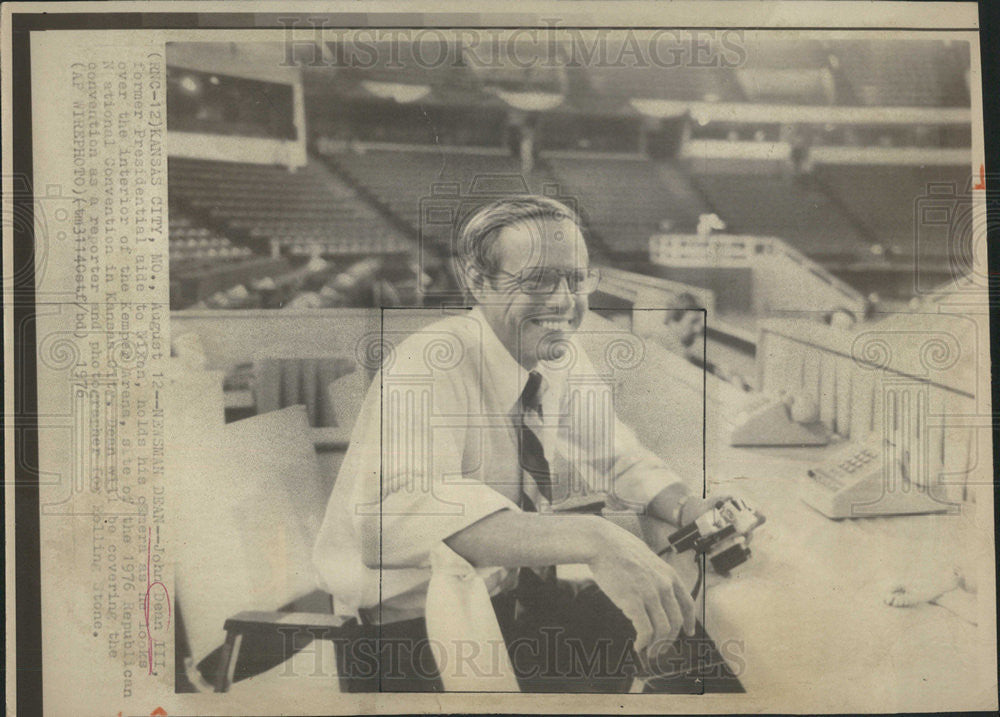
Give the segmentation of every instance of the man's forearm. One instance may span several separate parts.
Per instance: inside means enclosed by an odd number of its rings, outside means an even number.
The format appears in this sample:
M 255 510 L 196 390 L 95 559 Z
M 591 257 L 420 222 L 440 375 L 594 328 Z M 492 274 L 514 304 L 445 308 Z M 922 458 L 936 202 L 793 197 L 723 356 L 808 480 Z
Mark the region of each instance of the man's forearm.
M 477 567 L 538 567 L 556 564 L 590 563 L 607 542 L 607 530 L 622 530 L 608 521 L 596 516 L 524 512 L 506 510 L 493 513 L 445 539 L 450 548 Z M 664 488 L 649 504 L 649 514 L 656 518 L 679 526 L 685 503 L 692 497 L 685 484 L 675 483 Z
M 588 563 L 594 559 L 605 542 L 605 532 L 616 527 L 599 517 L 586 515 L 560 515 L 504 510 L 490 515 L 445 539 L 448 546 L 476 567 L 538 567 L 557 564 Z

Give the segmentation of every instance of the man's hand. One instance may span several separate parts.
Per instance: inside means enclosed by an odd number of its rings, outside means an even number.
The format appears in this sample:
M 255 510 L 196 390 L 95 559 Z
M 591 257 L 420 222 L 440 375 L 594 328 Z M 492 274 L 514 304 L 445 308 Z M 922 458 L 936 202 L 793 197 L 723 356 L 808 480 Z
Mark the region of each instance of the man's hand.
M 695 631 L 695 606 L 688 589 L 673 568 L 661 559 L 641 540 L 630 533 L 610 523 L 606 523 L 603 539 L 593 559 L 588 563 L 597 585 L 622 611 L 636 629 L 635 649 L 640 655 L 651 646 L 664 647 L 673 643 L 682 627 L 689 636 Z
M 672 643 L 682 628 L 690 635 L 695 630 L 695 606 L 689 591 L 673 568 L 661 559 L 640 539 L 609 521 L 596 516 L 574 515 L 548 515 L 515 511 L 501 511 L 484 518 L 444 540 L 450 547 L 477 567 L 500 566 L 506 567 L 541 566 L 556 564 L 588 564 L 598 586 L 631 621 L 636 631 L 635 649 L 640 655 L 652 645 L 662 648 Z

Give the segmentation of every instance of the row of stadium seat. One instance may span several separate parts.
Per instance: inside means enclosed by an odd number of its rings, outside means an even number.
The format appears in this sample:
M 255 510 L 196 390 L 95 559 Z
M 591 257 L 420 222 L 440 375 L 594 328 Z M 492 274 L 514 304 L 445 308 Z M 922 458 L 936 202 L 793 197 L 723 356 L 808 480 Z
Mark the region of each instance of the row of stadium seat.
M 182 262 L 189 260 L 199 260 L 206 259 L 227 261 L 241 259 L 245 259 L 255 256 L 250 248 L 232 246 L 217 248 L 178 248 L 171 245 L 170 249 L 171 259 L 171 271 L 177 271 L 182 269 Z
M 172 294 L 172 308 L 213 309 L 253 309 L 257 308 L 298 310 L 346 307 L 368 307 L 382 305 L 415 305 L 419 303 L 419 291 L 413 266 L 370 257 L 352 260 L 342 265 L 312 257 L 308 261 L 295 263 L 277 260 L 254 264 L 226 266 L 203 263 L 188 268 L 183 278 L 177 278 Z
M 953 215 L 971 211 L 970 173 L 967 168 L 951 166 L 907 167 L 889 166 L 848 166 L 820 165 L 815 174 L 827 190 L 880 241 L 897 253 L 905 255 L 913 252 L 921 233 L 920 216 L 921 204 L 930 200 L 937 206 L 947 208 L 949 197 L 953 197 Z M 949 248 L 946 242 L 924 242 L 920 249 L 923 256 L 948 257 Z M 956 221 L 961 221 L 962 216 L 955 216 Z
M 456 204 L 470 201 L 487 200 L 492 197 L 528 191 L 541 193 L 559 186 L 556 179 L 542 167 L 526 179 L 521 173 L 519 160 L 509 156 L 493 153 L 446 153 L 421 151 L 367 150 L 362 153 L 344 152 L 327 156 L 331 165 L 371 193 L 371 197 L 415 231 L 444 239 L 447 229 L 427 221 L 421 227 L 421 205 L 434 199 L 445 203 L 453 199 Z
M 251 259 L 256 254 L 251 248 L 233 243 L 228 237 L 220 235 L 208 227 L 199 224 L 179 206 L 175 203 L 170 206 L 169 251 L 171 271 L 186 273 L 195 270 L 204 262 L 211 264 Z
M 183 240 L 209 238 L 213 238 L 213 232 L 206 227 L 186 226 L 177 226 L 171 221 L 170 234 L 170 240 Z
M 261 257 L 231 262 L 220 261 L 216 258 L 196 260 L 192 263 L 179 266 L 171 266 L 171 280 L 170 301 L 172 309 L 185 308 L 194 304 L 219 291 L 225 291 L 239 284 L 246 284 L 263 277 L 278 275 L 288 270 L 288 264 L 285 260 Z
M 600 236 L 607 248 L 614 253 L 648 255 L 650 236 L 659 231 L 664 220 L 670 221 L 670 231 L 687 232 L 695 231 L 699 215 L 709 210 L 679 169 L 671 163 L 655 163 L 639 159 L 608 159 L 588 157 L 559 157 L 546 160 L 568 195 L 575 197 L 593 232 Z
M 253 252 L 203 226 L 184 209 L 184 205 L 212 219 L 212 226 L 227 226 L 240 241 L 278 242 L 288 256 L 390 254 L 400 246 L 400 234 L 366 202 L 373 198 L 415 230 L 420 229 L 421 203 L 437 196 L 465 201 L 527 188 L 534 192 L 558 189 L 558 195 L 578 204 L 596 239 L 591 245 L 611 247 L 621 260 L 647 253 L 649 237 L 659 231 L 692 233 L 701 214 L 715 211 L 727 224 L 728 232 L 777 236 L 816 259 L 845 263 L 878 260 L 883 246 L 891 259 L 914 257 L 915 209 L 933 181 L 954 187 L 958 195 L 968 188 L 967 171 L 952 167 L 818 166 L 810 178 L 788 175 L 758 175 L 749 183 L 745 175 L 693 173 L 676 164 L 631 158 L 565 154 L 543 157 L 527 180 L 520 175 L 518 159 L 494 152 L 435 153 L 409 149 L 378 149 L 361 153 L 339 152 L 328 159 L 370 196 L 325 202 L 328 196 L 316 191 L 316 168 L 293 175 L 272 166 L 246 173 L 258 177 L 244 198 L 205 194 L 203 176 L 234 175 L 241 165 L 218 167 L 222 163 L 180 161 L 180 174 L 202 187 L 202 195 L 191 197 L 185 184 L 171 186 L 171 265 L 174 276 L 200 275 L 222 266 L 230 277 L 234 266 L 254 257 Z M 264 189 L 271 182 L 293 176 L 305 194 L 323 195 L 308 207 L 267 207 Z M 923 247 L 921 257 L 943 261 L 952 249 L 945 241 Z M 210 282 L 217 292 L 241 283 L 229 278 Z M 434 193 L 451 182 L 458 195 Z M 347 204 L 343 214 L 333 207 Z M 341 183 L 342 192 L 355 191 Z
M 747 175 L 705 174 L 691 176 L 694 182 L 727 225 L 727 232 L 773 236 L 784 239 L 804 253 L 813 257 L 870 257 L 871 241 L 867 241 L 854 224 L 819 188 L 809 185 L 800 178 L 777 175 L 755 175 L 750 182 Z
M 170 189 L 172 202 L 206 218 L 214 225 L 224 227 L 230 235 L 258 242 L 275 242 L 280 246 L 301 246 L 307 244 L 319 247 L 320 254 L 332 254 L 403 251 L 409 244 L 376 211 L 358 198 L 352 190 L 317 163 L 311 163 L 293 172 L 277 166 L 170 158 Z
M 577 204 L 602 250 L 621 256 L 647 254 L 649 237 L 661 230 L 678 233 L 694 232 L 700 214 L 715 212 L 726 222 L 728 232 L 781 237 L 803 253 L 822 260 L 871 262 L 885 257 L 908 260 L 914 252 L 914 206 L 932 182 L 950 182 L 961 192 L 969 172 L 959 167 L 820 165 L 811 177 L 787 174 L 759 174 L 747 182 L 747 174 L 699 173 L 685 170 L 673 163 L 616 157 L 557 155 L 543 158 L 533 175 L 523 180 L 516 158 L 490 153 L 443 154 L 403 148 L 334 153 L 328 157 L 332 164 L 370 192 L 385 207 L 415 230 L 420 229 L 421 207 L 443 183 L 458 182 L 460 202 L 474 196 L 473 185 L 518 181 L 537 193 L 546 185 L 557 187 L 559 195 Z M 928 255 L 945 257 L 949 248 L 938 244 Z
M 435 227 L 427 221 L 421 226 L 421 204 L 430 201 L 447 202 L 448 184 L 458 185 L 454 200 L 459 203 L 489 198 L 491 194 L 527 191 L 553 193 L 580 208 L 598 240 L 616 253 L 647 253 L 649 236 L 659 229 L 662 220 L 669 216 L 686 229 L 693 229 L 705 207 L 676 168 L 633 159 L 552 158 L 538 164 L 531 176 L 525 178 L 520 172 L 520 161 L 514 157 L 492 153 L 455 153 L 443 154 L 413 150 L 380 150 L 359 153 L 341 152 L 329 157 L 334 166 L 368 189 L 379 201 L 415 230 L 434 233 Z

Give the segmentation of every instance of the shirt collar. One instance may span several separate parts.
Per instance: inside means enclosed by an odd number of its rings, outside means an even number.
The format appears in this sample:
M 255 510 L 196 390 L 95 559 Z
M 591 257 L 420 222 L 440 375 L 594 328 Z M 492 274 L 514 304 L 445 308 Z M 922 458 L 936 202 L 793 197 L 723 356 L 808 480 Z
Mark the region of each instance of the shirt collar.
M 514 410 L 527 381 L 529 373 L 513 356 L 501 342 L 484 316 L 479 306 L 475 306 L 470 313 L 481 326 L 483 364 L 484 370 L 501 405 Z M 548 362 L 542 361 L 535 368 L 543 377 L 541 391 L 543 395 L 553 387 L 561 385 L 565 378 L 565 371 L 554 369 Z

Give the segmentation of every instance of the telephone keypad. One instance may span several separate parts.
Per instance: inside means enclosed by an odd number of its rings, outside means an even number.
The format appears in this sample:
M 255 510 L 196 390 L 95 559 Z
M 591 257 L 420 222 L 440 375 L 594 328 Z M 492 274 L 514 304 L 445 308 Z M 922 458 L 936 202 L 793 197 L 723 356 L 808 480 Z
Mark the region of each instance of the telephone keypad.
M 864 468 L 870 468 L 870 464 L 878 455 L 870 449 L 862 449 L 834 465 L 808 471 L 808 476 L 829 490 L 835 492 L 841 490 L 846 484 L 846 480 Z
M 840 463 L 838 467 L 847 473 L 853 473 L 857 470 L 867 465 L 876 456 L 870 450 L 866 449 L 860 451 L 848 459 Z

